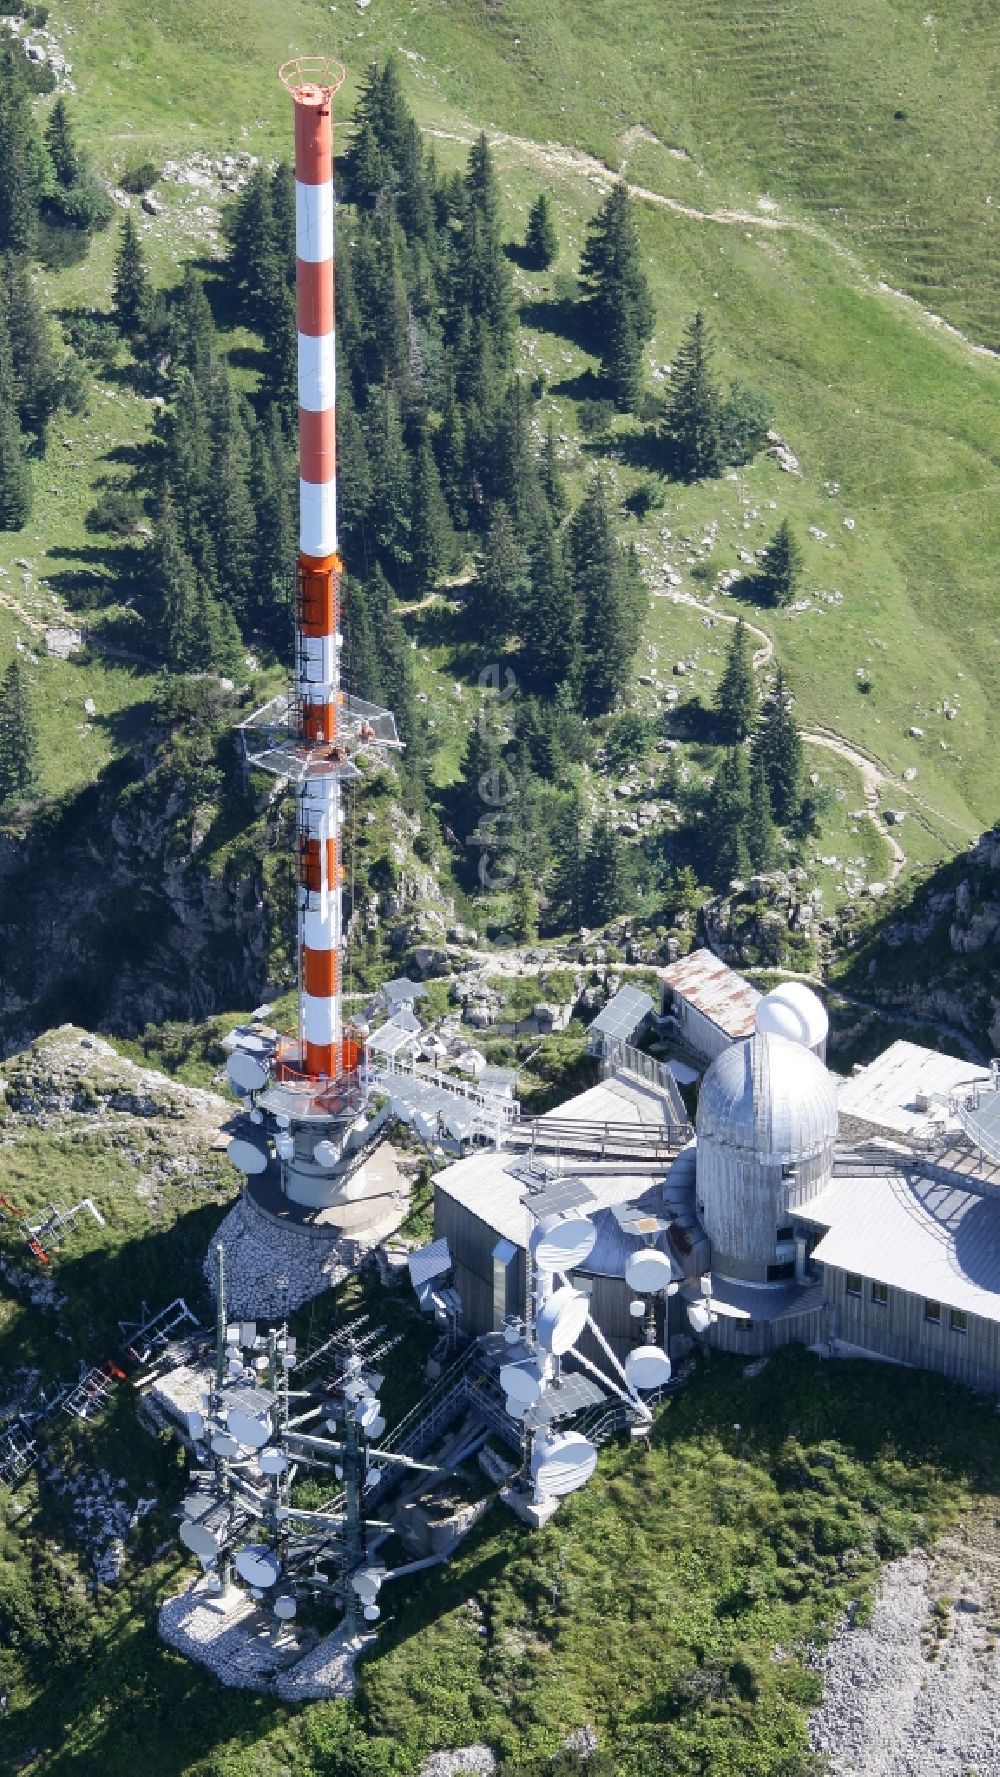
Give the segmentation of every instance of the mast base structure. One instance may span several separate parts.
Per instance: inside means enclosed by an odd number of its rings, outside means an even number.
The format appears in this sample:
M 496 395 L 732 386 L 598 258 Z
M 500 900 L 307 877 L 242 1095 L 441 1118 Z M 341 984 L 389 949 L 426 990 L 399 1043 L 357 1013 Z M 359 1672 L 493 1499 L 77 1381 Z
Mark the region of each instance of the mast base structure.
M 264 1173 L 290 1203 L 319 1212 L 332 1235 L 364 1232 L 366 1183 L 362 1160 L 385 1116 L 372 1118 L 363 1032 L 344 1026 L 342 1013 L 344 826 L 343 789 L 359 780 L 361 757 L 396 751 L 401 745 L 392 713 L 346 693 L 341 684 L 341 564 L 337 533 L 336 466 L 335 238 L 333 166 L 333 98 L 346 76 L 340 64 L 318 56 L 287 63 L 279 74 L 294 103 L 295 139 L 300 518 L 294 623 L 294 679 L 289 694 L 272 700 L 239 726 L 246 764 L 279 778 L 296 797 L 297 871 L 298 1031 L 234 1051 L 227 1066 L 234 1091 L 248 1103 L 249 1123 L 230 1147 L 230 1159 L 251 1178 Z

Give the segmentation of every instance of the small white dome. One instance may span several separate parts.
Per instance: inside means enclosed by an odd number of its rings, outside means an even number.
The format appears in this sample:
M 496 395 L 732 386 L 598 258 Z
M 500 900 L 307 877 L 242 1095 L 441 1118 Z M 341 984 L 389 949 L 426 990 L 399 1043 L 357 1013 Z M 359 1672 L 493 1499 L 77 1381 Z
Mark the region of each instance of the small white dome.
M 825 1043 L 829 1028 L 828 1013 L 817 995 L 801 981 L 789 981 L 775 988 L 760 1001 L 756 1013 L 756 1028 L 760 1031 L 802 1044 L 811 1050 Z

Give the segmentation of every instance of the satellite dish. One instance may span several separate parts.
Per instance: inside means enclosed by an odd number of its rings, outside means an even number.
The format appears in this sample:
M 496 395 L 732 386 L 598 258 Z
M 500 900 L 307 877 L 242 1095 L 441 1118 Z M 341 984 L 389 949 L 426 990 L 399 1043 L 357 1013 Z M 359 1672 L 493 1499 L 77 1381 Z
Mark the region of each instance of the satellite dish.
M 520 1327 L 511 1325 L 504 1328 L 503 1336 L 504 1342 L 508 1345 L 514 1345 L 520 1342 L 521 1334 Z
M 637 1319 L 643 1318 L 646 1311 L 645 1303 L 639 1299 L 634 1299 L 629 1306 L 629 1313 L 632 1318 Z
M 510 1418 L 516 1421 L 523 1421 L 531 1409 L 528 1405 L 518 1402 L 507 1396 L 505 1403 L 506 1412 Z
M 347 1180 L 341 1188 L 341 1198 L 346 1201 L 355 1201 L 364 1196 L 366 1181 L 364 1171 L 359 1167 Z
M 313 1151 L 313 1158 L 316 1164 L 324 1168 L 332 1168 L 337 1164 L 340 1158 L 340 1153 L 336 1145 L 328 1140 L 321 1140 L 316 1145 Z
M 338 1481 L 342 1481 L 344 1477 L 344 1471 L 342 1465 L 336 1463 L 335 1468 L 335 1477 Z
M 264 1120 L 263 1113 L 258 1107 L 255 1106 L 249 1113 L 249 1121 L 256 1126 L 262 1125 Z
M 227 1151 L 227 1157 L 234 1167 L 248 1175 L 259 1175 L 266 1170 L 268 1162 L 267 1153 L 260 1147 L 249 1141 L 237 1138 L 230 1142 Z
M 268 1071 L 258 1060 L 244 1050 L 238 1048 L 229 1057 L 226 1064 L 226 1071 L 232 1086 L 242 1093 L 254 1092 L 262 1089 L 268 1082 Z
M 230 1323 L 226 1329 L 226 1345 L 239 1346 L 240 1342 L 240 1323 Z
M 235 1437 L 222 1433 L 218 1433 L 211 1438 L 211 1447 L 213 1454 L 221 1458 L 230 1459 L 238 1457 L 240 1453 L 240 1446 Z
M 641 1294 L 649 1294 L 665 1290 L 672 1280 L 672 1267 L 670 1259 L 665 1253 L 653 1248 L 645 1248 L 632 1255 L 626 1264 L 625 1276 L 630 1288 Z
M 250 1449 L 258 1450 L 268 1443 L 272 1435 L 272 1428 L 269 1420 L 257 1417 L 234 1407 L 228 1414 L 228 1426 L 233 1437 Z
M 360 1401 L 355 1413 L 356 1422 L 361 1428 L 367 1431 L 380 1416 L 380 1404 L 378 1400 L 372 1397 L 366 1397 Z
M 295 1146 L 293 1137 L 287 1133 L 279 1133 L 276 1137 L 275 1144 L 277 1155 L 283 1160 L 289 1160 L 294 1156 Z
M 201 1439 L 204 1433 L 204 1418 L 201 1412 L 192 1411 L 187 1414 L 187 1430 L 189 1438 L 194 1441 Z
M 688 1305 L 688 1320 L 693 1331 L 698 1334 L 706 1332 L 712 1323 L 712 1314 L 707 1304 L 703 1299 Z
M 500 1383 L 509 1399 L 525 1407 L 533 1406 L 540 1399 L 542 1391 L 541 1379 L 537 1366 L 533 1364 L 508 1364 L 501 1366 L 499 1373 Z
M 372 1422 L 365 1427 L 368 1437 L 373 1441 L 381 1438 L 386 1430 L 386 1419 L 379 1413 Z
M 583 1216 L 558 1217 L 554 1216 L 543 1220 L 531 1236 L 531 1247 L 536 1266 L 544 1271 L 565 1273 L 579 1267 L 591 1253 L 597 1236 L 593 1223 Z
M 276 1554 L 260 1544 L 248 1546 L 236 1553 L 234 1563 L 237 1572 L 248 1585 L 255 1588 L 266 1589 L 274 1585 L 281 1574 L 281 1564 Z
M 297 1606 L 295 1599 L 288 1595 L 282 1595 L 275 1599 L 273 1608 L 275 1616 L 281 1621 L 290 1621 L 296 1616 Z
M 633 1388 L 642 1390 L 658 1387 L 669 1381 L 671 1374 L 671 1361 L 662 1349 L 654 1345 L 644 1345 L 635 1348 L 628 1353 L 625 1362 L 626 1377 Z
M 283 1452 L 275 1449 L 266 1449 L 261 1452 L 259 1461 L 260 1467 L 263 1474 L 274 1477 L 279 1476 L 285 1472 L 288 1466 L 288 1461 Z
M 374 1603 L 382 1583 L 383 1575 L 379 1570 L 369 1568 L 360 1570 L 353 1575 L 352 1584 L 354 1591 L 363 1602 Z
M 543 1349 L 557 1356 L 563 1355 L 575 1345 L 585 1327 L 589 1309 L 588 1297 L 566 1284 L 548 1298 L 538 1313 L 536 1323 L 538 1340 Z
M 196 1490 L 186 1495 L 182 1503 L 182 1508 L 186 1519 L 195 1520 L 201 1518 L 214 1503 L 214 1494 L 206 1490 Z
M 712 1278 L 710 1273 L 704 1273 L 700 1280 L 700 1286 L 702 1297 L 710 1298 L 712 1294 Z
M 597 1463 L 597 1449 L 581 1434 L 570 1432 L 536 1443 L 531 1466 L 535 1485 L 543 1494 L 558 1497 L 571 1493 L 585 1484 L 593 1474 Z
M 377 1622 L 380 1618 L 381 1613 L 379 1608 L 376 1604 L 372 1603 L 364 1605 L 363 1614 L 365 1620 L 372 1623 Z
M 680 1286 L 678 1281 L 674 1279 L 666 1288 L 664 1294 L 669 1297 L 673 1297 L 678 1293 Z
M 204 1559 L 213 1558 L 218 1555 L 220 1545 L 215 1535 L 202 1523 L 185 1519 L 181 1524 L 179 1533 L 181 1541 L 191 1552 Z

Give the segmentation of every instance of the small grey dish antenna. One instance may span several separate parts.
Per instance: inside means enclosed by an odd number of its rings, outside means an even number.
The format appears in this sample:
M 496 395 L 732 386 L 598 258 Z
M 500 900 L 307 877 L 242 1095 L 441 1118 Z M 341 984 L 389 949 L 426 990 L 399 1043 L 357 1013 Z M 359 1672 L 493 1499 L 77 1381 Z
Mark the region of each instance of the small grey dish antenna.
M 216 1433 L 211 1440 L 211 1450 L 216 1456 L 229 1460 L 236 1458 L 240 1455 L 240 1444 L 233 1436 L 223 1433 Z
M 231 1164 L 238 1170 L 249 1176 L 258 1175 L 265 1171 L 268 1163 L 267 1154 L 262 1148 L 251 1142 L 237 1138 L 228 1145 L 227 1156 Z
M 202 1523 L 185 1519 L 181 1524 L 179 1533 L 181 1542 L 193 1553 L 203 1559 L 209 1559 L 217 1557 L 220 1545 L 214 1534 Z
M 251 1587 L 266 1589 L 274 1585 L 281 1574 L 281 1563 L 276 1554 L 261 1545 L 251 1545 L 237 1552 L 234 1562 L 237 1573 Z
M 284 1473 L 288 1466 L 288 1459 L 282 1451 L 274 1449 L 265 1449 L 261 1452 L 259 1463 L 262 1473 L 271 1477 L 277 1477 Z
M 375 1603 L 365 1604 L 363 1611 L 364 1618 L 367 1622 L 374 1623 L 380 1619 L 381 1613 L 379 1608 Z
M 291 1621 L 296 1616 L 297 1610 L 296 1600 L 289 1595 L 282 1595 L 275 1599 L 273 1608 L 275 1616 L 281 1621 Z
M 266 1068 L 253 1056 L 241 1049 L 237 1049 L 229 1057 L 226 1064 L 226 1071 L 232 1085 L 242 1092 L 252 1092 L 261 1090 L 267 1084 L 269 1076 Z
M 352 1581 L 353 1588 L 358 1597 L 365 1603 L 374 1603 L 378 1595 L 382 1582 L 383 1574 L 377 1570 L 368 1568 L 360 1570 L 354 1574 Z
M 233 1408 L 228 1415 L 228 1424 L 231 1435 L 248 1448 L 259 1451 L 268 1443 L 273 1432 L 269 1420 L 256 1417 L 239 1409 Z

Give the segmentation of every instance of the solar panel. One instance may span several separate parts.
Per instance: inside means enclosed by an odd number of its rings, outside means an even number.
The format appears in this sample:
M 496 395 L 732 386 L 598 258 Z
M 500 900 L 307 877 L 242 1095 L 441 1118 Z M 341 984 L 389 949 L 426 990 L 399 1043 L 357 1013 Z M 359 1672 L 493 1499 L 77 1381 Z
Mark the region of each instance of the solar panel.
M 627 1041 L 632 1037 L 640 1024 L 654 1009 L 654 1003 L 649 994 L 636 988 L 624 987 L 617 992 L 589 1026 L 589 1032 L 598 1032 L 609 1037 Z
M 442 1238 L 409 1254 L 408 1261 L 411 1282 L 415 1288 L 440 1276 L 450 1270 L 452 1262 L 449 1246 L 446 1238 Z
M 606 1397 L 604 1391 L 591 1379 L 581 1374 L 575 1373 L 561 1377 L 558 1385 L 547 1388 L 540 1401 L 530 1410 L 529 1421 L 534 1426 L 550 1425 L 575 1415 L 604 1401 Z
M 583 1208 L 595 1202 L 594 1194 L 582 1180 L 570 1178 L 556 1178 L 525 1199 L 526 1205 L 532 1215 L 540 1219 L 556 1214 L 569 1212 Z

